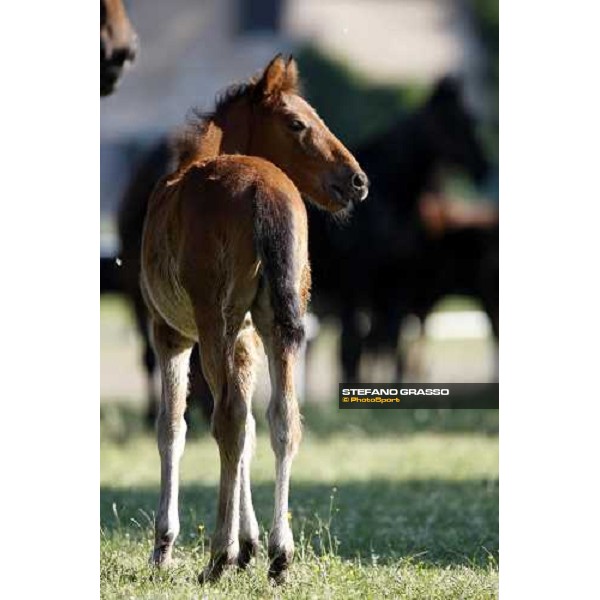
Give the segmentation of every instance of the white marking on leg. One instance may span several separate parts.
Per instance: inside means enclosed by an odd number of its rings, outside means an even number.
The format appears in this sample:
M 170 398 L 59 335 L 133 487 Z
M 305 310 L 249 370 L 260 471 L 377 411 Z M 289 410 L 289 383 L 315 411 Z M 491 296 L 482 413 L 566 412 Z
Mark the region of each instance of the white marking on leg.
M 289 522 L 289 509 L 288 505 L 289 499 L 289 484 L 291 473 L 292 458 L 291 454 L 287 454 L 276 458 L 275 506 L 271 533 L 268 544 L 272 547 L 284 549 L 286 552 L 293 551 L 293 538 Z
M 244 449 L 242 457 L 241 474 L 240 521 L 240 539 L 244 541 L 249 541 L 258 542 L 259 533 L 259 529 L 252 502 L 250 473 L 251 471 L 251 461 L 254 450 L 255 440 L 255 421 L 252 415 L 248 414 L 246 425 L 246 437 Z
M 159 353 L 162 376 L 162 395 L 157 424 L 158 445 L 161 462 L 161 485 L 159 505 L 156 519 L 155 546 L 152 560 L 158 567 L 170 563 L 172 547 L 180 529 L 178 509 L 179 479 L 179 465 L 185 444 L 186 425 L 183 417 L 186 403 L 187 379 L 191 349 L 187 349 L 169 357 L 164 351 Z
M 272 445 L 276 459 L 275 505 L 273 521 L 269 539 L 269 557 L 271 561 L 269 575 L 277 580 L 284 577 L 294 553 L 294 543 L 288 517 L 288 507 L 289 485 L 292 462 L 297 450 L 301 436 L 300 416 L 294 390 L 293 369 L 294 357 L 289 352 L 282 355 L 269 355 L 273 390 L 268 412 Z

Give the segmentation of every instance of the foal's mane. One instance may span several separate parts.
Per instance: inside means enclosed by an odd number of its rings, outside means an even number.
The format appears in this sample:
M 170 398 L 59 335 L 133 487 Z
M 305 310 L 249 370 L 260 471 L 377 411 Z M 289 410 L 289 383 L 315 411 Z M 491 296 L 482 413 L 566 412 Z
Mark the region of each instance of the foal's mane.
M 258 75 L 248 81 L 231 84 L 216 96 L 214 110 L 206 111 L 198 107 L 191 108 L 187 116 L 185 124 L 175 137 L 173 144 L 176 168 L 176 172 L 180 174 L 199 158 L 202 148 L 202 142 L 213 123 L 218 122 L 220 117 L 237 101 L 251 97 L 256 87 Z

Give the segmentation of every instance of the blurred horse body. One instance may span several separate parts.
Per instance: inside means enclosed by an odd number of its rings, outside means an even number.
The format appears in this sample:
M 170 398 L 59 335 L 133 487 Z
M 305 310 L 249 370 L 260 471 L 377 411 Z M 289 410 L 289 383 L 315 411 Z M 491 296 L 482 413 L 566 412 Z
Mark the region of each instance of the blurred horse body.
M 122 0 L 100 0 L 100 96 L 107 96 L 113 93 L 120 81 L 127 66 L 135 60 L 138 43 L 137 36 L 132 26 Z
M 476 137 L 473 122 L 464 105 L 459 82 L 451 78 L 443 78 L 437 85 L 426 103 L 384 134 L 357 149 L 355 154 L 370 176 L 373 195 L 372 202 L 358 206 L 350 225 L 338 227 L 317 210 L 309 209 L 310 253 L 313 258 L 313 308 L 319 316 L 339 315 L 341 319 L 341 359 L 345 381 L 357 381 L 363 348 L 397 355 L 396 375 L 400 380 L 403 375 L 403 359 L 398 347 L 399 330 L 405 317 L 414 312 L 422 321 L 441 297 L 451 293 L 462 293 L 480 298 L 497 334 L 498 313 L 497 228 L 493 225 L 472 222 L 469 227 L 448 227 L 437 237 L 428 230 L 420 213 L 420 201 L 425 193 L 436 188 L 439 169 L 447 164 L 463 169 L 478 183 L 486 176 L 488 166 L 483 151 Z M 366 312 L 371 321 L 368 333 L 360 317 Z
M 221 474 L 216 530 L 211 544 L 211 560 L 201 579 L 217 579 L 228 564 L 245 567 L 257 551 L 259 531 L 251 500 L 250 464 L 255 428 L 251 410 L 258 344 L 262 341 L 268 357 L 272 394 L 267 412 L 276 462 L 275 511 L 268 544 L 269 576 L 281 581 L 293 557 L 294 543 L 288 519 L 288 500 L 291 465 L 301 438 L 301 426 L 294 386 L 293 368 L 304 333 L 303 323 L 310 287 L 306 212 L 301 193 L 331 213 L 342 210 L 350 203 L 366 199 L 369 182 L 356 161 L 299 94 L 296 63 L 277 56 L 260 77 L 230 91 L 181 145 L 177 171 L 161 180 L 150 197 L 142 239 L 142 291 L 152 317 L 153 343 L 159 359 L 163 385 L 157 425 L 161 470 L 161 487 L 152 560 L 156 566 L 168 565 L 179 528 L 178 503 L 178 469 L 185 441 L 185 407 L 190 353 L 195 342 L 199 343 L 202 368 L 215 402 L 211 428 L 220 450 Z
M 171 140 L 164 138 L 152 146 L 137 166 L 130 180 L 118 210 L 117 221 L 120 267 L 115 266 L 114 259 L 101 270 L 101 290 L 113 291 L 110 286 L 116 279 L 119 292 L 124 294 L 129 303 L 142 344 L 142 362 L 145 371 L 147 392 L 146 415 L 147 425 L 154 427 L 158 411 L 160 391 L 156 375 L 157 363 L 151 340 L 149 315 L 140 287 L 142 232 L 149 199 L 154 188 L 160 179 L 172 171 L 175 166 L 174 148 Z M 188 396 L 188 406 L 199 406 L 206 421 L 210 421 L 213 408 L 213 400 L 200 368 L 200 362 L 197 344 L 190 357 L 190 382 Z M 236 147 L 236 142 L 228 140 L 232 147 Z
M 146 374 L 147 396 L 146 415 L 147 425 L 154 426 L 158 410 L 160 392 L 156 375 L 156 357 L 151 343 L 149 315 L 140 287 L 142 232 L 149 199 L 157 182 L 171 171 L 173 160 L 171 144 L 168 139 L 162 139 L 159 143 L 153 146 L 140 162 L 133 174 L 119 207 L 117 218 L 117 227 L 119 242 L 119 258 L 122 266 L 117 270 L 113 264 L 107 272 L 116 272 L 123 293 L 129 302 L 142 343 L 142 360 Z M 206 400 L 200 403 L 208 419 L 212 411 L 212 397 L 200 393 L 199 397 Z M 192 360 L 198 365 L 198 353 L 194 351 Z M 195 390 L 194 377 L 191 388 Z M 106 276 L 107 286 L 111 280 Z M 205 385 L 200 388 L 205 391 Z

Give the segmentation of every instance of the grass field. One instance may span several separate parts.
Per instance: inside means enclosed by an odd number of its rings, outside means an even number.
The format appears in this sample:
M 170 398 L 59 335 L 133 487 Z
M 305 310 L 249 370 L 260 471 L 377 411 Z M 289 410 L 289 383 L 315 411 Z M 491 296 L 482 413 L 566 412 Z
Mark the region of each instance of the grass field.
M 140 430 L 135 412 L 111 404 L 102 408 L 101 487 L 101 593 L 103 598 L 362 598 L 443 599 L 496 598 L 498 593 L 498 458 L 497 411 L 344 411 L 321 407 L 305 409 L 305 437 L 294 465 L 290 504 L 291 520 L 296 542 L 296 556 L 287 584 L 275 589 L 268 581 L 265 542 L 257 563 L 244 572 L 230 571 L 219 583 L 201 587 L 195 582 L 198 573 L 208 560 L 209 540 L 215 517 L 218 473 L 217 450 L 204 425 L 193 420 L 182 465 L 181 533 L 176 546 L 177 565 L 168 573 L 154 573 L 147 564 L 152 544 L 152 523 L 158 492 L 158 457 L 153 437 Z M 263 418 L 259 419 L 258 447 L 253 465 L 253 488 L 256 511 L 265 539 L 273 503 L 273 459 Z

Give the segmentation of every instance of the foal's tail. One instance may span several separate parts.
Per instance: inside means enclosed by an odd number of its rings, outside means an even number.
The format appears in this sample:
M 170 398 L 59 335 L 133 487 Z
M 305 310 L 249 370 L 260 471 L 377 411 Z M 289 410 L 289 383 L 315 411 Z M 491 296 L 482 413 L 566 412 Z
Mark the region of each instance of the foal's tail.
M 296 349 L 304 339 L 304 329 L 300 295 L 298 290 L 300 271 L 303 267 L 302 263 L 296 252 L 296 236 L 293 209 L 282 191 L 269 190 L 269 197 L 257 188 L 254 203 L 254 238 L 266 282 L 269 287 L 269 293 L 276 329 L 285 348 Z

